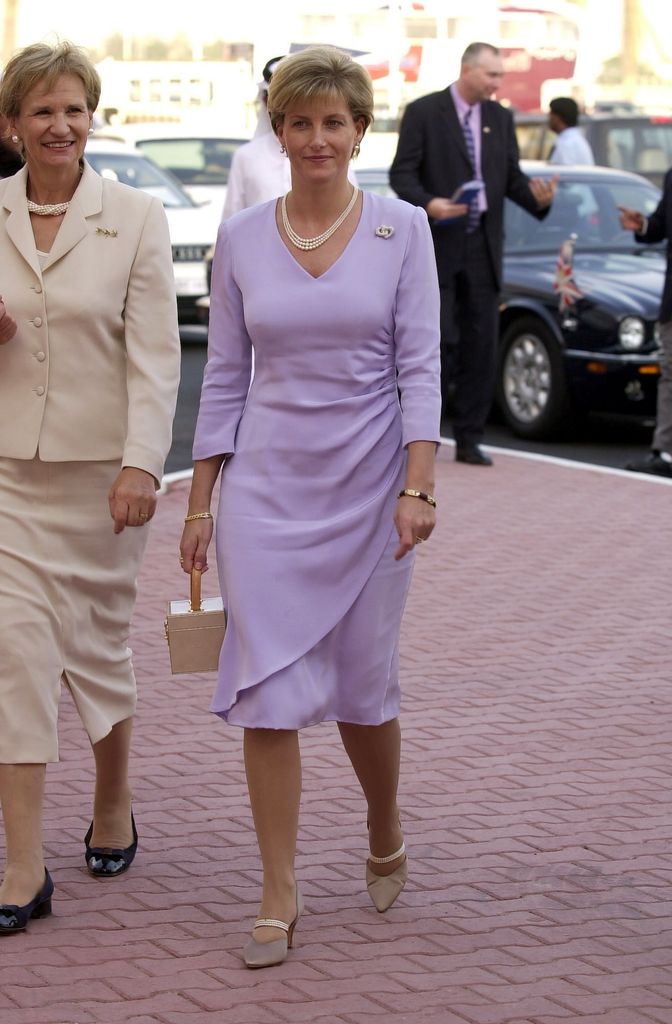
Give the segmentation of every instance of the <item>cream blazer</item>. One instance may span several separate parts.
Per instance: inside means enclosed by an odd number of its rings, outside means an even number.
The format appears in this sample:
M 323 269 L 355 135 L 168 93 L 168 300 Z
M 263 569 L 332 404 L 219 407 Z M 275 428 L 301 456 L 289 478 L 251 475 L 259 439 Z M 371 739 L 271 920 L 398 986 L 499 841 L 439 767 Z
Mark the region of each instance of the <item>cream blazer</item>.
M 16 337 L 0 348 L 0 456 L 30 460 L 37 454 L 44 461 L 120 460 L 122 465 L 143 468 L 159 480 L 170 445 L 179 376 L 180 350 L 171 249 L 167 221 L 160 201 L 139 190 L 102 178 L 85 161 L 82 177 L 53 245 L 41 270 L 26 203 L 27 168 L 0 182 L 0 292 L 10 315 L 19 323 Z

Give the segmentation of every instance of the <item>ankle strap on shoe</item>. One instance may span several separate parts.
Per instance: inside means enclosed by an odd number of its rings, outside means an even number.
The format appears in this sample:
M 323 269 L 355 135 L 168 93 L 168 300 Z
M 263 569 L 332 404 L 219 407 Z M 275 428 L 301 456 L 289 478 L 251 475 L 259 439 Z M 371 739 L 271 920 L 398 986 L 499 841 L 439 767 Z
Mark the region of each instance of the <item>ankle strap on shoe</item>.
M 371 854 L 370 853 L 368 858 L 371 863 L 380 864 L 385 864 L 390 863 L 405 854 L 405 845 L 403 842 L 400 849 L 391 855 L 384 857 L 377 857 Z
M 280 929 L 286 932 L 289 932 L 289 925 L 281 920 L 275 919 L 257 919 L 253 928 L 262 927 L 272 927 Z

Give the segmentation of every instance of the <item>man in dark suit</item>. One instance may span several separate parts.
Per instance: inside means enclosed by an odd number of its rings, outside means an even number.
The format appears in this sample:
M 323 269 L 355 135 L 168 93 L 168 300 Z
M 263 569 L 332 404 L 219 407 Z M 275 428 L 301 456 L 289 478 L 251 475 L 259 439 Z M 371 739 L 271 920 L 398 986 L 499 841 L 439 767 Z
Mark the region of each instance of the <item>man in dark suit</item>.
M 487 43 L 472 43 L 463 53 L 459 79 L 444 91 L 428 95 L 408 104 L 402 121 L 397 151 L 390 172 L 390 184 L 400 197 L 425 209 L 431 220 L 441 292 L 442 384 L 445 406 L 452 361 L 455 365 L 454 431 L 457 461 L 490 466 L 491 460 L 479 447 L 494 391 L 497 352 L 498 304 L 502 266 L 504 198 L 509 198 L 540 219 L 545 216 L 553 199 L 555 181 L 530 180 L 521 172 L 512 114 L 491 99 L 504 77 L 500 51 Z M 458 188 L 471 179 L 481 180 L 484 186 L 469 205 L 453 201 Z
M 661 348 L 661 375 L 658 382 L 656 423 L 651 452 L 643 459 L 625 464 L 628 470 L 672 478 L 672 167 L 665 176 L 662 197 L 655 211 L 647 218 L 640 212 L 627 208 L 621 208 L 621 222 L 623 227 L 634 231 L 637 242 L 658 243 L 667 239 L 667 264 L 659 317 L 659 332 Z

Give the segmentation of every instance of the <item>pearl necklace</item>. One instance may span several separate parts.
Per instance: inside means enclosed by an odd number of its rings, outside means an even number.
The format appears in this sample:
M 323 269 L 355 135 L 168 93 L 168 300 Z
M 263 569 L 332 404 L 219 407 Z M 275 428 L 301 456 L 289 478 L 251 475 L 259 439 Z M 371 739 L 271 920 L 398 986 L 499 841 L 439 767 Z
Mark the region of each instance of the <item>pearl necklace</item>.
M 287 194 L 283 196 L 281 202 L 281 211 L 283 226 L 290 241 L 297 248 L 304 251 L 311 251 L 322 245 L 335 233 L 351 212 L 357 200 L 359 190 L 355 185 L 349 203 L 334 223 L 325 231 L 319 235 L 312 238 L 304 238 L 298 235 L 292 228 L 289 222 L 286 205 Z
M 27 198 L 27 204 L 29 213 L 33 213 L 40 216 L 60 216 L 66 212 L 70 205 L 70 201 L 57 204 L 48 204 L 40 205 Z

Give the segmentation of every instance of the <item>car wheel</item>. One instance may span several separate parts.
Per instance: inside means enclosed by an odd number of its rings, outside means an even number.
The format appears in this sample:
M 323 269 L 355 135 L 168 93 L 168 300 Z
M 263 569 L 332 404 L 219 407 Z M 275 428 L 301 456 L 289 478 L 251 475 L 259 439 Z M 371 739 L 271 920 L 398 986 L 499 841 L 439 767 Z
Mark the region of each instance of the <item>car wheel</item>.
M 511 323 L 504 332 L 501 345 L 497 384 L 497 402 L 507 423 L 518 436 L 533 439 L 550 437 L 566 422 L 569 410 L 564 369 L 560 350 L 548 329 L 541 321 L 533 317 L 523 317 Z

